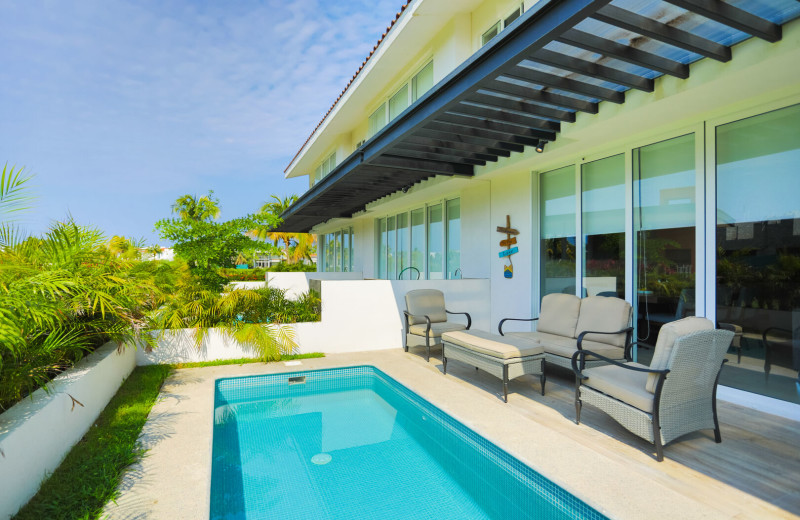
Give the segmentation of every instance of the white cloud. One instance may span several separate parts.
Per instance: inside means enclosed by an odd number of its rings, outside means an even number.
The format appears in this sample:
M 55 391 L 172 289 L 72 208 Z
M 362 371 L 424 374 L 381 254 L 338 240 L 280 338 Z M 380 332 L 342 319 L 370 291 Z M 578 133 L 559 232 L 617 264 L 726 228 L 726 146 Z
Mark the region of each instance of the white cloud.
M 127 215 L 123 225 L 141 230 L 136 235 L 148 234 L 155 218 L 168 211 L 169 203 L 184 192 L 227 191 L 222 204 L 241 207 L 240 214 L 252 210 L 271 193 L 285 193 L 286 185 L 298 186 L 282 180 L 282 170 L 349 80 L 397 10 L 400 0 L 358 0 L 350 2 L 297 1 L 176 3 L 95 0 L 70 3 L 22 0 L 0 3 L 0 99 L 4 100 L 0 138 L 0 163 L 27 164 L 37 172 L 42 198 L 41 221 L 62 216 L 67 207 L 79 218 L 85 216 L 113 234 L 126 232 L 109 227 L 121 222 L 95 208 Z M 105 197 L 114 204 L 97 203 Z

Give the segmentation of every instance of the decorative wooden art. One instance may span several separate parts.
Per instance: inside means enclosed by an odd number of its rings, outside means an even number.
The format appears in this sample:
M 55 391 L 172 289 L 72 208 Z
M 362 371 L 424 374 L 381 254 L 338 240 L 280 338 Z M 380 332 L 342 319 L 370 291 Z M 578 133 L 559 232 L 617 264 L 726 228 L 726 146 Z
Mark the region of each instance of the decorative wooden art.
M 499 252 L 499 258 L 505 258 L 508 262 L 508 264 L 504 266 L 504 278 L 513 278 L 513 264 L 510 257 L 519 251 L 517 247 L 513 245 L 517 243 L 516 239 L 513 235 L 518 235 L 519 231 L 511 227 L 509 214 L 506 217 L 506 227 L 498 226 L 497 229 L 498 232 L 506 234 L 506 239 L 500 241 L 500 246 L 506 248 L 506 250 Z

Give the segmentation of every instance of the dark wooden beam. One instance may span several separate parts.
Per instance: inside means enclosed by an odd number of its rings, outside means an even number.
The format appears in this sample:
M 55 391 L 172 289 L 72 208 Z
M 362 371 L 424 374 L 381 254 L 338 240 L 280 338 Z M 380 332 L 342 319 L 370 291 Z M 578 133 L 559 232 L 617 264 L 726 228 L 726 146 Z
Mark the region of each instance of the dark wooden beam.
M 457 106 L 452 108 L 447 112 L 452 113 L 463 114 L 483 119 L 493 120 L 522 126 L 528 128 L 532 128 L 554 132 L 560 132 L 560 123 L 529 115 L 523 115 L 505 110 L 494 108 L 477 106 L 461 103 Z
M 493 95 L 482 93 L 477 93 L 469 97 L 469 101 L 492 107 L 502 109 L 513 110 L 542 118 L 549 118 L 569 122 L 575 122 L 575 113 L 563 109 L 540 105 Z
M 489 162 L 497 162 L 498 156 L 481 153 L 466 151 L 450 147 L 445 147 L 429 146 L 417 144 L 403 140 L 397 143 L 393 148 L 404 150 L 437 154 L 442 155 L 448 155 L 459 158 L 469 158 Z
M 602 80 L 644 91 L 650 92 L 654 91 L 654 80 L 602 65 L 598 63 L 570 56 L 546 49 L 542 49 L 531 55 L 530 59 L 543 64 Z
M 436 126 L 435 123 L 431 123 L 432 127 L 420 129 L 414 132 L 416 136 L 430 137 L 435 139 L 457 143 L 464 143 L 475 144 L 496 149 L 504 150 L 508 152 L 522 152 L 524 149 L 524 145 L 505 142 L 500 142 L 494 139 L 480 136 L 476 136 L 466 132 L 453 132 L 452 126 L 448 126 L 447 130 L 443 130 Z
M 684 64 L 626 45 L 575 29 L 571 29 L 564 32 L 557 40 L 562 43 L 600 54 L 642 67 L 684 79 L 689 78 L 689 66 Z
M 691 52 L 723 62 L 731 60 L 731 52 L 730 48 L 692 33 L 657 21 L 609 4 L 594 14 L 592 18 L 603 22 L 653 39 Z
M 486 154 L 494 156 L 510 157 L 510 151 L 494 147 L 490 147 L 469 143 L 445 141 L 423 136 L 412 135 L 403 139 L 404 142 L 440 147 L 449 149 L 481 154 Z
M 782 31 L 780 26 L 750 13 L 731 4 L 715 0 L 666 0 L 667 2 L 720 23 L 773 43 L 779 41 L 782 36 Z
M 514 96 L 520 98 L 526 103 L 542 103 L 558 107 L 595 114 L 598 113 L 598 103 L 563 95 L 545 91 L 504 81 L 495 81 L 489 86 L 482 88 L 483 91 Z
M 388 153 L 395 156 L 414 158 L 428 160 L 449 162 L 459 164 L 467 164 L 481 166 L 485 165 L 486 161 L 481 160 L 468 157 L 459 157 L 444 153 L 438 153 L 422 151 L 410 150 L 401 147 L 395 146 Z
M 525 138 L 531 142 L 543 139 L 549 141 L 555 141 L 555 132 L 547 131 L 531 128 L 525 128 L 517 125 L 513 125 L 496 121 L 482 119 L 458 114 L 447 113 L 439 116 L 436 121 L 459 126 L 453 129 L 456 132 L 464 131 L 464 127 L 488 131 L 497 133 L 491 137 L 509 141 L 514 137 L 520 137 Z M 528 145 L 527 142 L 522 143 Z
M 444 175 L 451 175 L 471 176 L 475 173 L 472 165 L 448 163 L 448 162 L 426 160 L 400 157 L 387 154 L 383 154 L 370 160 L 369 165 L 375 167 L 384 167 L 427 172 Z
M 504 73 L 505 76 L 512 78 L 585 96 L 620 104 L 624 102 L 624 93 L 592 84 L 520 66 L 515 66 Z
M 540 130 L 526 129 L 519 126 L 514 126 L 514 129 L 520 128 L 520 133 L 510 133 L 493 129 L 503 124 L 495 121 L 487 121 L 484 119 L 477 119 L 473 117 L 460 116 L 476 123 L 462 125 L 444 120 L 459 117 L 457 114 L 443 114 L 441 121 L 437 120 L 427 124 L 425 128 L 442 132 L 450 132 L 462 135 L 469 135 L 475 137 L 480 137 L 490 140 L 495 140 L 502 144 L 506 144 L 528 146 L 536 146 L 542 138 L 539 134 Z M 555 133 L 551 132 L 547 132 L 543 134 L 552 136 L 551 142 L 555 140 Z M 472 125 L 477 123 L 477 127 Z

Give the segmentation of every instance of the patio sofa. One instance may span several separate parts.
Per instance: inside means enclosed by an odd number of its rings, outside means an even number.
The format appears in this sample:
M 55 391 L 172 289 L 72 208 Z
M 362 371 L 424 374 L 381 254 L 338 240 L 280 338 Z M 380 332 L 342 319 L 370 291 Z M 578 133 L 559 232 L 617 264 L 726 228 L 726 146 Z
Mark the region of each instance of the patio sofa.
M 633 328 L 631 326 L 631 306 L 627 301 L 614 297 L 592 296 L 581 299 L 574 295 L 562 294 L 548 294 L 542 300 L 541 310 L 538 318 L 507 318 L 500 321 L 498 328 L 500 335 L 521 338 L 541 345 L 544 349 L 544 371 L 550 363 L 571 370 L 571 361 L 574 353 L 583 349 L 589 350 L 605 358 L 621 361 L 631 361 L 631 340 Z M 503 332 L 503 325 L 509 321 L 538 321 L 536 332 Z M 590 355 L 583 358 L 584 368 L 608 364 L 602 359 Z

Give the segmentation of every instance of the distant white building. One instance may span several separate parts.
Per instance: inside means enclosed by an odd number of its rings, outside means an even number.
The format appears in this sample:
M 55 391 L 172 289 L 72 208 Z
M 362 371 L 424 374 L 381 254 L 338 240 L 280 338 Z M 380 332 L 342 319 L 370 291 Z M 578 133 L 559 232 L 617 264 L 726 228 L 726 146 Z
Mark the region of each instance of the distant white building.
M 171 248 L 166 248 L 162 247 L 160 253 L 154 254 L 150 252 L 147 248 L 140 248 L 141 254 L 141 259 L 144 261 L 163 260 L 167 260 L 169 261 L 174 260 L 174 250 Z

